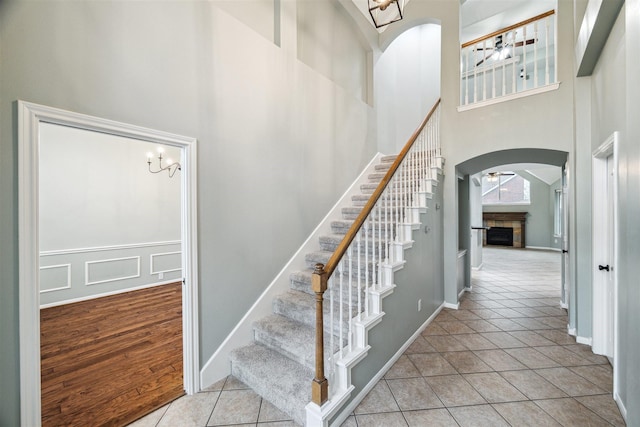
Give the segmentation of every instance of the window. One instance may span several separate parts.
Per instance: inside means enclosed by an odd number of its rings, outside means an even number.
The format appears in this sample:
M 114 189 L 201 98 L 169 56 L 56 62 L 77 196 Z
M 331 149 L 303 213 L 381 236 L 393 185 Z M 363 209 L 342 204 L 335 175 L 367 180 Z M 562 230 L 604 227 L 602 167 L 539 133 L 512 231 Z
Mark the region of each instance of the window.
M 562 190 L 556 189 L 554 196 L 554 237 L 558 237 L 562 235 Z
M 530 182 L 524 178 L 512 172 L 492 172 L 483 176 L 482 181 L 482 205 L 505 204 L 530 204 Z

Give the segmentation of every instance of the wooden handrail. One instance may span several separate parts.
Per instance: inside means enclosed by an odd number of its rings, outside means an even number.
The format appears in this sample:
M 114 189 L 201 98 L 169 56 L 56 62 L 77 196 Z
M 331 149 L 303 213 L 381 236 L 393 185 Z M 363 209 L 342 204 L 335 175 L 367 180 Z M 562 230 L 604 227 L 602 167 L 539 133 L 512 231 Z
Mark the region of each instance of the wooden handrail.
M 492 38 L 507 32 L 529 24 L 536 21 L 555 14 L 555 10 L 551 10 L 546 12 L 528 19 L 515 24 L 505 28 L 495 31 L 494 32 L 476 39 L 467 42 L 462 44 L 461 47 L 463 49 L 467 47 Z
M 316 296 L 316 329 L 315 370 L 315 377 L 312 383 L 312 401 L 320 406 L 328 400 L 328 382 L 324 374 L 324 355 L 323 294 L 328 286 L 328 280 L 347 251 L 360 229 L 387 187 L 394 175 L 441 102 L 439 98 L 426 117 L 407 142 L 378 186 L 367 202 L 358 216 L 326 264 L 316 263 L 312 278 L 312 289 Z
M 328 278 L 332 274 L 354 239 L 367 218 L 373 209 L 378 200 L 382 195 L 388 184 L 402 162 L 440 103 L 440 98 L 434 105 L 423 121 L 410 138 L 403 148 L 366 204 L 324 267 L 324 270 Z

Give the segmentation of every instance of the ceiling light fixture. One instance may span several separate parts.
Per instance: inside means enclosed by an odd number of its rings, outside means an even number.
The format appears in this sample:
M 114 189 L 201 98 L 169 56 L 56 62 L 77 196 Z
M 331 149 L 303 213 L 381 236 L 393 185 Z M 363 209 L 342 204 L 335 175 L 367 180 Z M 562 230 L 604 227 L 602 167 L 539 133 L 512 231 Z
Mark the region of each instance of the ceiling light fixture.
M 379 28 L 400 20 L 403 18 L 404 0 L 368 0 L 368 8 L 374 24 L 376 28 Z
M 180 163 L 174 162 L 171 158 L 166 159 L 166 166 L 162 165 L 163 158 L 164 148 L 158 146 L 158 170 L 153 170 L 151 165 L 154 154 L 150 152 L 147 153 L 147 160 L 149 172 L 155 174 L 162 172 L 167 170 L 170 178 L 175 175 L 176 171 L 181 170 L 181 166 Z

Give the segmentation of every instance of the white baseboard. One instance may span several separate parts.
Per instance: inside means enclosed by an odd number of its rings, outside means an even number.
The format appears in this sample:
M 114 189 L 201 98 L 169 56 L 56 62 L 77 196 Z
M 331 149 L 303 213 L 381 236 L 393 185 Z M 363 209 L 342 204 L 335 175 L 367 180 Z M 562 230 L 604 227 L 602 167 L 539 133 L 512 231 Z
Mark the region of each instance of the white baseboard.
M 454 304 L 445 302 L 444 304 L 443 302 L 443 307 L 445 308 L 457 310 L 459 309 L 459 303 Z
M 393 356 L 367 384 L 342 411 L 330 426 L 341 426 L 342 424 L 374 387 L 384 376 L 387 372 L 404 353 L 409 347 L 435 318 L 445 306 L 443 302 L 435 311 L 417 330 Z
M 575 337 L 577 335 L 576 328 L 571 328 L 568 324 L 567 326 L 567 330 L 568 334 Z
M 538 250 L 553 251 L 557 252 L 561 252 L 561 249 L 557 248 L 549 247 L 528 246 L 524 247 L 527 249 Z
M 292 272 L 306 268 L 304 257 L 307 253 L 319 249 L 318 235 L 329 234 L 331 226 L 331 221 L 340 215 L 340 210 L 344 207 L 351 206 L 351 195 L 360 194 L 360 184 L 367 182 L 367 175 L 374 172 L 375 165 L 383 155 L 381 153 L 377 153 L 329 212 L 282 269 L 204 365 L 200 373 L 200 382 L 201 388 L 205 388 L 229 375 L 231 370 L 229 355 L 234 349 L 251 344 L 253 337 L 253 322 L 272 314 L 272 301 L 275 296 L 289 289 L 289 276 Z
M 472 270 L 477 271 L 482 270 L 482 269 L 484 265 L 484 263 L 481 263 L 479 266 L 475 267 L 471 266 Z
M 586 337 L 576 336 L 576 342 L 580 344 L 584 344 L 587 345 L 592 346 L 592 341 L 593 341 L 591 337 Z
M 128 288 L 115 290 L 113 291 L 97 294 L 81 297 L 45 304 L 40 304 L 40 309 L 50 308 L 63 305 L 95 299 L 119 294 L 129 292 L 165 285 L 182 281 L 182 278 L 180 278 L 171 280 L 144 285 Z
M 618 392 L 614 392 L 613 395 L 614 400 L 616 403 L 625 422 L 626 424 L 627 422 L 627 411 L 625 406 Z

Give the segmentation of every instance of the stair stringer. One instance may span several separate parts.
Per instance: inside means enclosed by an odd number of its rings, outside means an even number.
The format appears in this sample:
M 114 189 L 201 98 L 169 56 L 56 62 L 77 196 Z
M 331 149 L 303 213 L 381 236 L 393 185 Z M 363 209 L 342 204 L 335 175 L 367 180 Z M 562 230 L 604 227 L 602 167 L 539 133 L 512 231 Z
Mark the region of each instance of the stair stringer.
M 203 389 L 231 374 L 231 369 L 229 355 L 235 349 L 250 344 L 253 340 L 253 323 L 272 313 L 272 302 L 274 297 L 290 289 L 290 274 L 294 272 L 305 268 L 305 254 L 319 249 L 319 236 L 330 233 L 332 220 L 340 216 L 341 209 L 351 206 L 352 196 L 360 194 L 360 186 L 369 182 L 368 175 L 375 173 L 375 167 L 385 155 L 378 152 L 305 241 L 247 312 L 201 369 L 200 374 L 200 384 Z
M 366 357 L 371 347 L 368 344 L 368 334 L 371 329 L 381 322 L 385 314 L 383 310 L 383 299 L 391 295 L 396 287 L 394 280 L 394 273 L 405 266 L 404 251 L 410 249 L 413 243 L 411 239 L 413 231 L 420 229 L 422 223 L 421 214 L 426 213 L 427 200 L 432 198 L 433 187 L 437 186 L 438 176 L 442 174 L 442 169 L 434 167 L 432 171 L 432 176 L 425 180 L 423 185 L 415 192 L 414 209 L 409 208 L 405 221 L 400 227 L 402 240 L 393 243 L 395 261 L 391 264 L 382 264 L 382 283 L 379 290 L 370 291 L 369 308 L 369 315 L 365 318 L 355 318 L 354 338 L 355 346 L 349 354 L 343 356 L 337 363 L 336 375 L 329 382 L 331 388 L 330 392 L 331 398 L 321 406 L 311 402 L 306 405 L 305 427 L 329 427 L 329 421 L 336 416 L 350 397 L 355 388 L 351 381 L 351 370 Z M 416 334 L 394 358 L 394 363 L 417 336 Z M 442 308 L 441 306 L 420 330 L 424 329 Z M 367 395 L 359 393 L 359 401 Z M 393 363 L 388 363 L 384 369 L 385 372 Z M 442 165 L 442 159 L 437 165 Z

